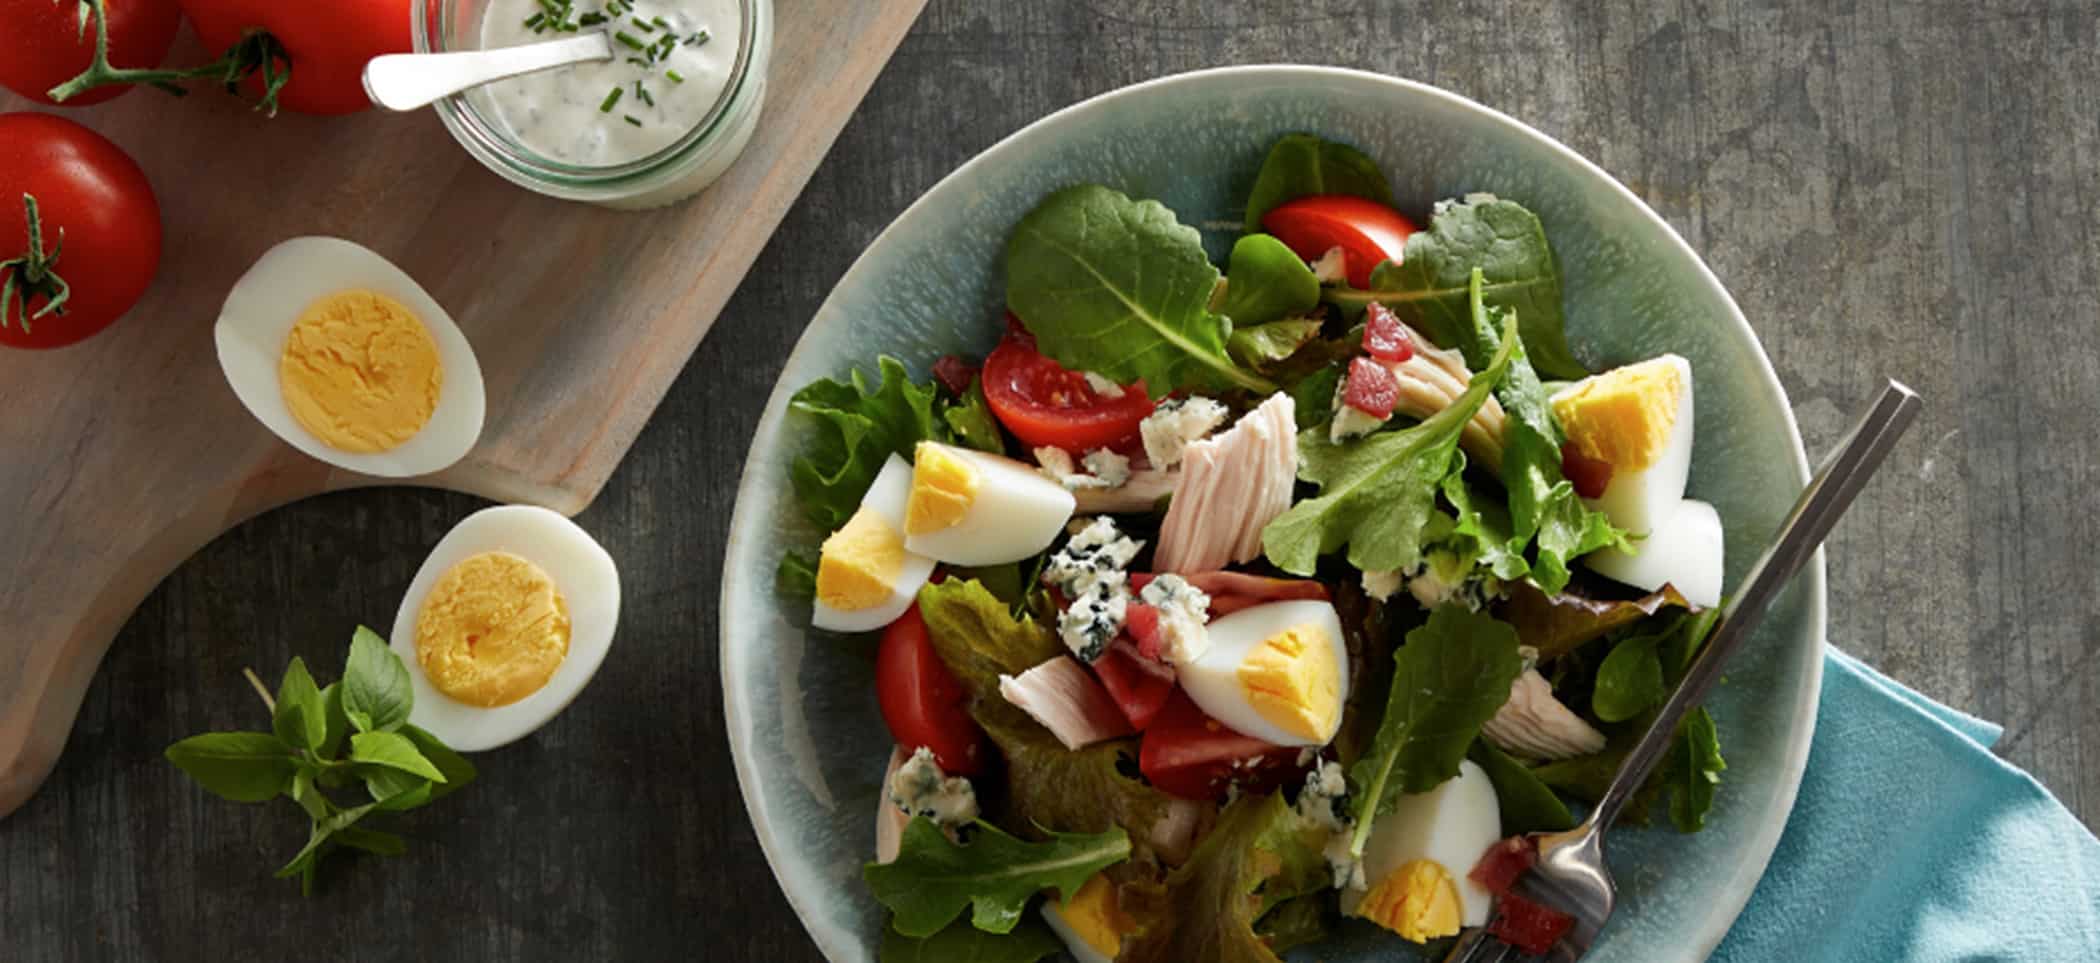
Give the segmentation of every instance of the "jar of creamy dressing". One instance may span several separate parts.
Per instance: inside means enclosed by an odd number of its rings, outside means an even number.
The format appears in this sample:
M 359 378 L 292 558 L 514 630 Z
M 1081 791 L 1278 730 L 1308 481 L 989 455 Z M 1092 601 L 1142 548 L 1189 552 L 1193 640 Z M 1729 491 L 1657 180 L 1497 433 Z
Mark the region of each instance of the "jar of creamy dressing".
M 623 208 L 655 207 L 689 197 L 719 177 L 747 144 L 761 112 L 771 37 L 771 0 L 414 0 L 418 52 L 515 46 L 599 29 L 611 35 L 616 59 L 561 68 L 490 84 L 437 103 L 447 129 L 483 164 L 513 182 L 547 195 Z

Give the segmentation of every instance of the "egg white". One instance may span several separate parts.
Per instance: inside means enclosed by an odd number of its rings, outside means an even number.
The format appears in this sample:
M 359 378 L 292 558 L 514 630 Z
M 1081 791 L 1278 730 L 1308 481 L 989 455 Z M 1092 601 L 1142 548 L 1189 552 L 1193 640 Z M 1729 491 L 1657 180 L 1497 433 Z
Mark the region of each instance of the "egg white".
M 1657 358 L 1677 368 L 1684 387 L 1664 450 L 1654 463 L 1639 471 L 1623 471 L 1615 467 L 1604 492 L 1596 499 L 1583 499 L 1589 507 L 1606 515 L 1613 525 L 1637 535 L 1646 534 L 1666 524 L 1686 492 L 1694 439 L 1694 385 L 1689 361 L 1675 354 L 1664 354 Z M 1579 383 L 1563 391 L 1571 392 L 1581 387 Z
M 617 625 L 620 600 L 619 578 L 613 558 L 587 533 L 561 514 L 535 506 L 508 506 L 485 509 L 462 520 L 431 551 L 411 583 L 394 622 L 390 645 L 406 664 L 415 692 L 410 722 L 431 732 L 456 751 L 473 752 L 495 749 L 529 735 L 566 708 L 591 680 L 609 650 Z M 457 701 L 440 691 L 424 674 L 416 652 L 416 625 L 419 612 L 435 581 L 452 566 L 472 556 L 491 551 L 503 551 L 528 560 L 546 572 L 567 604 L 571 625 L 569 652 L 544 687 L 516 702 L 500 707 L 480 707 Z
M 231 289 L 213 330 L 218 356 L 228 383 L 244 406 L 276 435 L 303 453 L 343 469 L 377 477 L 406 477 L 435 473 L 459 461 L 477 443 L 485 418 L 485 386 L 473 348 L 446 311 L 413 279 L 375 252 L 347 240 L 325 237 L 298 237 L 282 242 L 266 252 Z M 412 311 L 428 330 L 438 350 L 443 379 L 439 400 L 427 423 L 403 444 L 381 453 L 352 453 L 330 447 L 300 424 L 284 402 L 278 373 L 284 346 L 301 313 L 317 299 L 346 290 L 368 290 L 388 296 Z
M 1611 547 L 1583 557 L 1591 570 L 1619 582 L 1649 591 L 1660 590 L 1665 583 L 1671 585 L 1693 605 L 1706 608 L 1720 604 L 1724 575 L 1724 531 L 1718 512 L 1711 504 L 1687 498 L 1677 505 L 1660 528 L 1635 541 L 1635 551 L 1630 553 Z
M 907 551 L 888 598 L 881 604 L 866 609 L 844 610 L 831 607 L 818 597 L 813 604 L 812 625 L 823 630 L 845 633 L 867 632 L 882 628 L 902 615 L 915 599 L 919 590 L 928 580 L 936 564 L 935 559 Z M 863 498 L 861 506 L 873 510 L 901 535 L 905 509 L 911 486 L 911 465 L 892 453 Z
M 1026 464 L 998 455 L 950 446 L 948 450 L 978 470 L 978 484 L 975 497 L 956 524 L 942 530 L 906 537 L 907 549 L 954 565 L 979 566 L 1002 564 L 1030 557 L 1044 550 L 1060 534 L 1076 508 L 1075 495 Z
M 1290 733 L 1266 720 L 1248 701 L 1238 679 L 1238 670 L 1249 654 L 1268 639 L 1291 628 L 1309 623 L 1319 625 L 1333 647 L 1334 664 L 1338 673 L 1337 699 L 1345 699 L 1348 691 L 1348 657 L 1339 615 L 1330 603 L 1311 599 L 1267 603 L 1244 609 L 1211 622 L 1208 627 L 1209 648 L 1196 661 L 1179 666 L 1176 678 L 1194 702 L 1208 715 L 1239 733 L 1281 746 L 1318 746 L 1329 740 L 1309 740 Z
M 1462 925 L 1472 927 L 1486 924 L 1492 895 L 1468 876 L 1483 854 L 1502 838 L 1498 799 L 1490 779 L 1480 767 L 1469 761 L 1461 761 L 1459 775 L 1424 793 L 1401 795 L 1391 811 L 1378 817 L 1366 842 L 1362 863 L 1366 885 L 1373 886 L 1395 870 L 1416 859 L 1430 859 L 1443 866 L 1456 885 L 1460 899 Z M 1340 894 L 1343 912 L 1353 913 L 1366 890 L 1350 888 Z

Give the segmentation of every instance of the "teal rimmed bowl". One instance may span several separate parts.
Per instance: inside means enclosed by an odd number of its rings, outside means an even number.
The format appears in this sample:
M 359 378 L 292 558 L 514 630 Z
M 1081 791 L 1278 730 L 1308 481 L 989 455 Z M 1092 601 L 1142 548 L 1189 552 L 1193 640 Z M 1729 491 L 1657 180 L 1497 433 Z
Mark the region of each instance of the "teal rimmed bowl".
M 1697 412 L 1692 494 L 1717 505 L 1726 525 L 1729 586 L 1736 584 L 1783 517 L 1808 473 L 1789 404 L 1752 330 L 1722 285 L 1668 225 L 1611 176 L 1556 141 L 1500 113 L 1434 87 L 1365 72 L 1306 66 L 1249 66 L 1194 72 L 1127 87 L 1054 113 L 990 148 L 937 184 L 890 225 L 847 272 L 808 326 L 777 383 L 747 459 L 729 539 L 721 603 L 721 664 L 730 737 L 742 791 L 760 842 L 787 896 L 821 950 L 835 962 L 873 960 L 885 916 L 861 883 L 860 868 L 873 851 L 873 815 L 890 742 L 875 703 L 869 652 L 804 636 L 807 613 L 775 596 L 772 577 L 782 553 L 820 540 L 795 503 L 786 471 L 804 436 L 787 418 L 786 399 L 800 386 L 893 353 L 922 375 L 942 352 L 986 352 L 1002 330 L 1001 252 L 1011 226 L 1049 191 L 1081 181 L 1163 201 L 1221 250 L 1239 224 L 1245 191 L 1267 148 L 1280 133 L 1305 130 L 1357 144 L 1382 164 L 1404 209 L 1422 213 L 1437 199 L 1483 190 L 1520 201 L 1539 214 L 1563 265 L 1571 344 L 1593 369 L 1674 351 L 1693 363 Z M 1610 857 L 1622 888 L 1620 909 L 1595 949 L 1595 960 L 1676 961 L 1702 956 L 1720 941 L 1757 882 L 1779 839 L 1806 761 L 1819 690 L 1825 591 L 1820 560 L 1781 601 L 1711 700 L 1730 768 L 1705 832 L 1684 837 L 1663 826 L 1615 833 Z M 1389 959 L 1404 943 L 1358 923 L 1331 944 L 1302 950 L 1293 957 L 1331 961 Z

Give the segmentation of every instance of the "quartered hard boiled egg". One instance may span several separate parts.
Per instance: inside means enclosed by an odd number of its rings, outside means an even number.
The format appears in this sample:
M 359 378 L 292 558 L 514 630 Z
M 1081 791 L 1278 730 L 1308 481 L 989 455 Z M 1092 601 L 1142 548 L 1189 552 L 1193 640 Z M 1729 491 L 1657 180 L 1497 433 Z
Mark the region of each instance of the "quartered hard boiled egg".
M 996 565 L 1023 559 L 1042 551 L 1060 534 L 1076 508 L 1075 495 L 1021 462 L 998 455 L 924 441 L 917 446 L 904 525 L 907 549 L 947 563 L 965 566 Z
M 344 239 L 302 236 L 272 247 L 232 288 L 213 331 L 222 368 L 237 397 L 266 427 L 300 451 L 341 468 L 373 476 L 402 477 L 429 474 L 454 464 L 475 445 L 483 425 L 485 401 L 483 380 L 471 346 L 446 312 L 412 279 L 378 254 Z
M 818 566 L 812 624 L 818 628 L 847 634 L 880 629 L 903 614 L 932 573 L 935 559 L 905 549 L 904 525 L 912 481 L 912 467 L 892 453 L 847 523 L 823 542 Z
M 1652 533 L 1634 540 L 1634 551 L 1629 553 L 1612 547 L 1586 555 L 1583 561 L 1594 571 L 1616 581 L 1652 592 L 1667 584 L 1673 586 L 1690 604 L 1704 608 L 1720 604 L 1724 574 L 1724 531 L 1717 510 L 1709 503 L 1685 498 Z
M 1343 889 L 1341 910 L 1367 919 L 1417 943 L 1457 934 L 1461 928 L 1486 924 L 1492 895 L 1468 876 L 1485 852 L 1501 838 L 1498 798 L 1486 773 L 1472 761 L 1462 761 L 1458 775 L 1427 792 L 1400 796 L 1392 810 L 1376 819 L 1366 843 L 1361 866 L 1367 889 Z
M 1615 526 L 1640 536 L 1663 524 L 1685 494 L 1693 443 L 1693 385 L 1690 364 L 1680 356 L 1668 354 L 1586 378 L 1554 394 L 1550 403 L 1569 440 L 1585 458 L 1610 465 L 1610 479 L 1600 497 L 1584 500 L 1591 508 L 1603 512 Z
M 1137 929 L 1136 922 L 1119 908 L 1116 889 L 1106 876 L 1097 874 L 1089 879 L 1066 902 L 1060 903 L 1054 891 L 1041 905 L 1042 918 L 1058 936 L 1078 963 L 1112 963 L 1120 951 L 1124 937 Z
M 1338 614 L 1330 603 L 1311 599 L 1268 603 L 1247 608 L 1215 620 L 1208 625 L 1209 648 L 1195 661 L 1182 665 L 1176 673 L 1185 691 L 1203 712 L 1239 733 L 1282 746 L 1323 746 L 1332 739 L 1339 726 L 1348 685 L 1346 644 Z
M 530 734 L 566 707 L 590 681 L 610 648 L 617 622 L 621 591 L 614 561 L 593 538 L 561 514 L 534 506 L 488 508 L 464 519 L 435 546 L 415 576 L 395 620 L 391 645 L 408 666 L 415 693 L 410 720 L 463 753 L 494 749 Z

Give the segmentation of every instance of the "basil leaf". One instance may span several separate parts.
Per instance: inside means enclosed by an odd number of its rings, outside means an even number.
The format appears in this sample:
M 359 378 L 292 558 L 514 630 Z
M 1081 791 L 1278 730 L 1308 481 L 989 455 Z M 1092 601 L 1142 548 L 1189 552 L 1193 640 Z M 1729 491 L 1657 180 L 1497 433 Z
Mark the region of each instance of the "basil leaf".
M 1575 821 L 1566 804 L 1526 766 L 1483 739 L 1476 739 L 1468 755 L 1488 776 L 1495 789 L 1503 833 L 1509 835 L 1546 831 L 1561 831 L 1573 828 Z
M 430 779 L 401 770 L 377 765 L 356 767 L 370 795 L 381 811 L 402 811 L 417 808 L 428 803 L 433 797 L 433 786 L 439 785 Z
M 309 840 L 293 859 L 275 872 L 276 878 L 288 878 L 295 875 L 302 876 L 302 886 L 310 896 L 312 867 L 332 842 L 335 834 L 354 825 L 375 808 L 372 803 L 361 806 L 340 810 L 321 820 L 316 821 L 310 831 Z
M 1038 891 L 1054 888 L 1067 900 L 1095 873 L 1130 856 L 1129 836 L 1120 827 L 1100 834 L 1052 833 L 1048 842 L 1026 843 L 984 822 L 975 823 L 970 843 L 959 845 L 950 841 L 932 821 L 917 816 L 905 827 L 897 859 L 887 864 L 869 863 L 862 873 L 876 898 L 895 913 L 893 927 L 905 936 L 928 937 L 939 932 L 968 907 L 975 927 L 993 933 L 1010 933 L 1020 921 L 1025 907 Z
M 438 782 L 444 781 L 444 776 L 416 747 L 406 736 L 396 732 L 365 732 L 351 736 L 351 761 L 369 766 L 385 767 Z
M 1663 784 L 1670 795 L 1670 811 L 1673 823 L 1680 832 L 1691 833 L 1703 829 L 1705 818 L 1712 805 L 1721 774 L 1727 767 L 1719 748 L 1717 729 L 1711 716 L 1704 707 L 1691 710 L 1680 727 L 1661 774 Z
M 172 745 L 165 751 L 165 757 L 206 790 L 225 799 L 238 802 L 263 802 L 289 790 L 295 774 L 293 750 L 272 734 L 247 732 L 217 732 L 193 736 Z
M 1390 186 L 1376 162 L 1355 147 L 1303 133 L 1285 134 L 1271 147 L 1250 191 L 1244 227 L 1249 234 L 1262 231 L 1262 219 L 1269 211 L 1286 202 L 1304 196 L 1340 194 L 1362 197 L 1390 207 L 1395 204 Z
M 879 957 L 880 963 L 1032 963 L 1061 952 L 1065 946 L 1044 922 L 1035 918 L 1026 918 L 1010 932 L 1003 934 L 987 933 L 958 918 L 934 935 L 923 938 L 908 937 L 891 928 L 885 929 Z
M 813 418 L 817 427 L 803 453 L 790 468 L 792 487 L 811 518 L 828 529 L 836 529 L 849 519 L 891 453 L 910 458 L 918 441 L 944 439 L 935 417 L 936 387 L 914 383 L 902 363 L 888 356 L 877 357 L 879 380 L 872 388 L 858 369 L 849 371 L 850 383 L 823 378 L 804 387 L 790 399 L 790 410 Z
M 1018 223 L 1005 250 L 1008 306 L 1035 337 L 1040 351 L 1068 369 L 1092 371 L 1126 385 L 1142 379 L 1152 398 L 1185 388 L 1218 389 L 1237 387 L 1268 394 L 1276 386 L 1236 365 L 1224 352 L 1229 323 L 1208 308 L 1219 274 L 1203 248 L 1200 234 L 1156 201 L 1138 201 L 1098 184 L 1069 187 L 1047 198 Z
M 275 736 L 294 749 L 315 749 L 324 742 L 326 734 L 326 708 L 316 684 L 300 658 L 294 657 L 289 664 L 276 695 L 272 723 Z
M 434 765 L 442 777 L 432 788 L 430 799 L 435 800 L 455 792 L 472 782 L 478 775 L 478 771 L 471 763 L 432 734 L 414 725 L 406 725 L 401 731 L 422 755 Z
M 1305 261 L 1281 241 L 1269 234 L 1245 234 L 1235 242 L 1229 256 L 1224 301 L 1220 309 L 1232 322 L 1235 333 L 1245 328 L 1307 313 L 1319 304 L 1320 283 Z
M 316 756 L 325 760 L 333 760 L 339 755 L 342 742 L 352 727 L 342 703 L 342 689 L 340 683 L 332 683 L 320 690 L 320 698 L 323 706 L 324 736 L 315 749 Z
M 380 856 L 397 856 L 406 852 L 406 843 L 399 835 L 352 825 L 336 832 L 333 838 L 338 844 Z
M 980 379 L 973 379 L 966 394 L 958 400 L 942 404 L 941 415 L 954 441 L 973 449 L 994 453 L 1004 453 L 1005 443 L 999 425 L 990 408 Z
M 1429 229 L 1409 236 L 1401 263 L 1383 262 L 1372 273 L 1368 291 L 1336 286 L 1325 290 L 1324 298 L 1347 311 L 1359 311 L 1371 301 L 1380 301 L 1439 345 L 1458 344 L 1470 326 L 1468 280 L 1474 269 L 1484 273 L 1484 297 L 1489 305 L 1516 311 L 1533 365 L 1542 373 L 1556 379 L 1575 380 L 1590 374 L 1574 357 L 1566 342 L 1559 267 L 1537 216 L 1522 206 L 1484 193 L 1436 204 Z
M 316 767 L 309 763 L 302 762 L 297 765 L 290 791 L 291 798 L 315 821 L 326 818 L 335 808 L 317 788 L 315 780 Z
M 1434 608 L 1425 624 L 1410 631 L 1394 656 L 1394 673 L 1386 710 L 1369 750 L 1348 770 L 1355 829 L 1351 842 L 1351 853 L 1360 857 L 1375 817 L 1391 809 L 1400 794 L 1426 791 L 1453 777 L 1480 729 L 1508 699 L 1511 685 L 1523 668 L 1514 627 L 1453 603 Z
M 1662 702 L 1667 696 L 1662 663 L 1658 653 L 1659 636 L 1639 635 L 1619 640 L 1598 668 L 1591 700 L 1592 709 L 1599 719 L 1608 722 L 1618 722 L 1629 719 Z
M 353 637 L 342 684 L 343 705 L 348 719 L 360 732 L 391 731 L 408 721 L 413 702 L 412 684 L 404 664 L 381 637 L 368 628 L 360 626 Z
M 1515 339 L 1513 322 L 1493 363 L 1472 378 L 1467 390 L 1442 411 L 1406 430 L 1382 432 L 1337 444 L 1317 429 L 1299 435 L 1300 478 L 1320 486 L 1320 496 L 1300 501 L 1270 523 L 1263 532 L 1264 555 L 1279 569 L 1302 576 L 1312 576 L 1319 556 L 1346 547 L 1348 563 L 1365 572 L 1406 570 L 1420 558 L 1423 529 L 1432 515 L 1439 486 L 1453 468 L 1461 429 L 1486 400 L 1493 386 L 1506 375 Z

